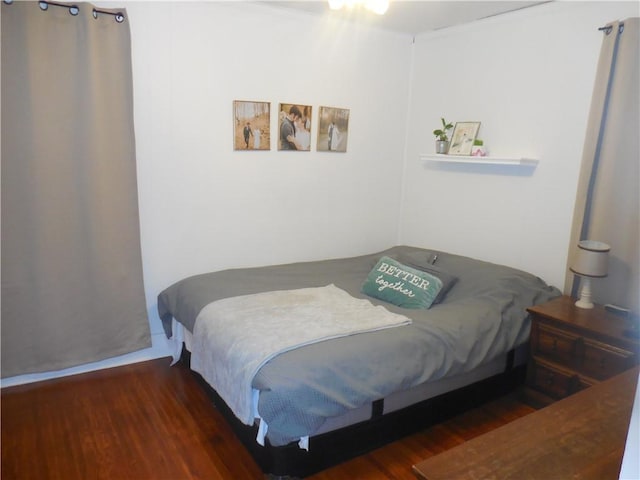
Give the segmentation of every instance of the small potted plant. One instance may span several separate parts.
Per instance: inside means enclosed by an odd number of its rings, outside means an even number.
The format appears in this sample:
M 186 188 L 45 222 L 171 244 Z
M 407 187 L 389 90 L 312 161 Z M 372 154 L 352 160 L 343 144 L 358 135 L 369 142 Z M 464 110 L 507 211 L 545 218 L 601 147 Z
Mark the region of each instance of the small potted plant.
M 487 151 L 485 147 L 484 146 L 483 140 L 479 139 L 475 139 L 472 146 L 471 155 L 474 156 L 479 156 L 483 157 L 487 155 Z
M 446 154 L 448 150 L 449 146 L 449 139 L 447 133 L 447 131 L 454 127 L 452 123 L 447 123 L 444 118 L 441 117 L 442 127 L 433 131 L 433 133 L 436 137 L 436 153 L 441 154 Z

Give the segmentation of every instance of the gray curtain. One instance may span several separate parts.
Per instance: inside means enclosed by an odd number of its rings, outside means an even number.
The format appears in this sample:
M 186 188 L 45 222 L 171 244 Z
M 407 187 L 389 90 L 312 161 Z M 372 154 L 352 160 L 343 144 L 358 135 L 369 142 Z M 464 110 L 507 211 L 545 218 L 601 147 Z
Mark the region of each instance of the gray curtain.
M 639 145 L 640 119 L 639 104 L 640 42 L 638 33 L 639 17 L 609 23 L 603 31 L 603 42 L 599 60 L 583 154 L 569 255 L 569 266 L 575 253 L 578 241 L 585 239 L 603 241 L 611 246 L 608 277 L 594 280 L 594 300 L 601 304 L 611 303 L 630 309 L 636 314 L 640 312 L 640 241 L 640 152 Z M 575 296 L 578 288 L 578 280 L 569 271 L 564 291 Z
M 50 5 L 43 11 L 37 2 L 2 3 L 1 28 L 2 159 L 1 180 L 2 238 L 1 377 L 62 369 L 127 353 L 151 346 L 142 278 L 133 120 L 130 38 L 128 19 L 119 24 L 110 14 L 93 15 L 93 6 L 82 2 L 75 17 L 66 7 Z

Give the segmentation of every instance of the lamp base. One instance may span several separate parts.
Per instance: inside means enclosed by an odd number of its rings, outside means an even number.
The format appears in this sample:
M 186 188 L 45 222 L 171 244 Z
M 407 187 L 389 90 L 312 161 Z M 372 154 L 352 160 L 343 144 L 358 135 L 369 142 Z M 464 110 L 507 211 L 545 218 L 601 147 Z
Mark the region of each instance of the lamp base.
M 591 279 L 588 277 L 581 277 L 581 282 L 582 282 L 579 300 L 575 302 L 575 305 L 580 308 L 587 309 L 593 309 L 594 305 L 592 301 L 591 283 Z
M 594 304 L 590 301 L 586 301 L 581 298 L 579 300 L 575 302 L 575 305 L 580 308 L 587 309 L 592 309 L 594 308 Z

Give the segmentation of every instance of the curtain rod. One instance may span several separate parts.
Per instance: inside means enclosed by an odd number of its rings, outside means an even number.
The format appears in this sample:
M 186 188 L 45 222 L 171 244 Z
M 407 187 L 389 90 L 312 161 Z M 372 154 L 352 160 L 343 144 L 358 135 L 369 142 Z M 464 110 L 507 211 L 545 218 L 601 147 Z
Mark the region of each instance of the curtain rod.
M 75 4 L 57 2 L 52 0 L 40 0 L 39 5 L 42 10 L 47 10 L 49 5 L 68 8 L 70 14 L 74 16 L 78 15 L 80 8 Z M 93 7 L 92 12 L 93 16 L 97 19 L 99 14 L 103 14 L 112 15 L 117 23 L 122 23 L 125 18 L 124 14 L 120 11 L 115 12 L 113 11 L 101 9 Z M 4 3 L 10 5 L 15 1 L 13 0 L 3 0 Z
M 610 34 L 613 28 L 610 24 L 605 26 L 601 27 L 598 28 L 599 31 L 603 31 L 606 35 Z M 618 33 L 622 33 L 624 29 L 624 22 L 620 22 L 618 28 Z

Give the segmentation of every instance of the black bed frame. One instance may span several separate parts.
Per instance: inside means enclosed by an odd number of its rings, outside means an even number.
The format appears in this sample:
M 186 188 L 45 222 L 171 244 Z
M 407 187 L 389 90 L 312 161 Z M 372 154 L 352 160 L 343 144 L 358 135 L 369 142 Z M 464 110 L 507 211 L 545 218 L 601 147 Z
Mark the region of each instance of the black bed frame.
M 514 351 L 509 354 L 503 373 L 390 413 L 383 416 L 383 399 L 372 403 L 371 419 L 340 429 L 309 438 L 309 451 L 301 449 L 295 441 L 285 446 L 274 447 L 270 445 L 267 438 L 263 447 L 256 443 L 257 425 L 247 426 L 237 419 L 231 410 L 213 388 L 197 373 L 192 371 L 198 380 L 232 428 L 239 439 L 255 460 L 265 474 L 270 478 L 296 478 L 308 476 L 347 460 L 351 459 L 426 428 L 512 391 L 524 382 L 525 365 L 513 367 Z M 184 347 L 180 360 L 188 365 L 190 361 L 190 354 Z

